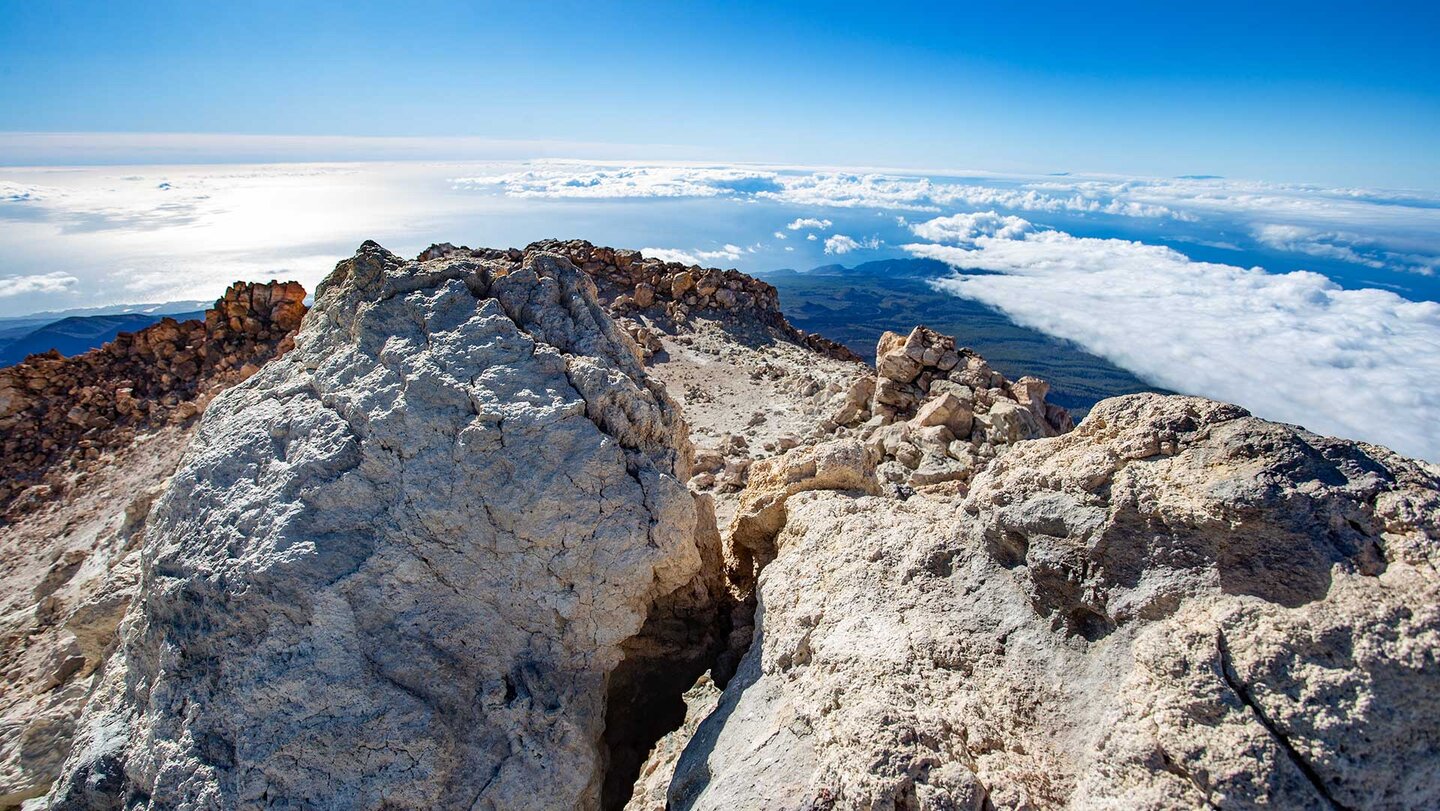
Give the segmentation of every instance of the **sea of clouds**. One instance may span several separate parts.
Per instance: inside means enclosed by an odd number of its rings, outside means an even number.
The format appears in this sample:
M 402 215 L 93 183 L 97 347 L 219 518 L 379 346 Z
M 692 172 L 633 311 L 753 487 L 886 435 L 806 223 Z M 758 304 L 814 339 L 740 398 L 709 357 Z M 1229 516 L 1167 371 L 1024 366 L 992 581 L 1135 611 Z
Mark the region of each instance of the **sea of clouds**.
M 1164 387 L 1239 402 L 1262 416 L 1304 424 L 1312 430 L 1371 440 L 1432 460 L 1440 459 L 1440 303 L 1440 194 L 1212 179 L 1037 176 L 677 163 L 605 163 L 551 160 L 454 163 L 375 163 L 165 167 L 0 169 L 0 248 L 9 259 L 0 274 L 0 314 L 116 302 L 212 297 L 234 278 L 296 278 L 310 287 L 365 238 L 411 255 L 434 240 L 512 246 L 548 236 L 582 236 L 677 261 L 734 266 L 752 272 L 909 255 L 943 261 L 955 271 L 934 281 L 937 291 L 983 301 L 1024 325 L 1070 340 Z
M 1432 416 L 1440 406 L 1440 303 L 1409 300 L 1381 289 L 1345 289 L 1314 272 L 1269 273 L 1261 269 L 1194 261 L 1170 248 L 1125 240 L 1078 237 L 1063 231 L 1038 228 L 1018 217 L 986 212 L 933 219 L 911 227 L 916 236 L 932 241 L 907 244 L 904 250 L 963 269 L 933 284 L 938 289 L 993 305 L 1020 324 L 1071 340 L 1161 386 L 1243 404 L 1260 415 L 1305 426 L 1320 433 L 1360 437 L 1432 459 L 1440 458 L 1440 435 Z

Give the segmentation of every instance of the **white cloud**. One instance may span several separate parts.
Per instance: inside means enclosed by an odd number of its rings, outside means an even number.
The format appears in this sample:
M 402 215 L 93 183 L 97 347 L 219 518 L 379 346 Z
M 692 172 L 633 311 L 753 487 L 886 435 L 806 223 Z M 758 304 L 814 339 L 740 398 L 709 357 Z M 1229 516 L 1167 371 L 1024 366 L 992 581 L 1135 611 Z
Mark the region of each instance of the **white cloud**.
M 943 206 L 1000 207 L 1023 211 L 1097 213 L 1129 217 L 1158 217 L 1189 220 L 1191 216 L 1162 205 L 1105 196 L 1105 187 L 1068 189 L 1062 195 L 1034 188 L 1005 188 L 976 184 L 943 182 L 925 177 L 876 173 L 821 172 L 794 169 L 778 170 L 677 164 L 604 166 L 560 161 L 536 161 L 517 171 L 451 178 L 454 189 L 496 189 L 511 197 L 566 199 L 615 199 L 668 197 L 726 197 L 748 200 L 762 199 L 803 206 L 937 211 Z M 787 227 L 791 230 L 832 227 L 828 219 L 801 218 Z
M 963 180 L 879 172 L 816 171 L 807 169 L 648 164 L 606 165 L 537 160 L 521 169 L 453 180 L 456 188 L 495 188 L 512 197 L 579 198 L 713 197 L 748 202 L 765 201 L 814 208 L 870 208 L 885 212 L 972 209 L 1072 216 L 1105 216 L 1213 223 L 1255 234 L 1268 227 L 1304 228 L 1326 238 L 1285 242 L 1282 250 L 1380 269 L 1433 274 L 1440 264 L 1440 194 L 1335 188 L 1202 177 L 1152 178 L 993 176 Z M 796 230 L 829 220 L 803 216 L 786 228 Z
M 1343 261 L 1376 269 L 1388 269 L 1433 276 L 1440 267 L 1440 256 L 1429 256 L 1385 250 L 1378 247 L 1375 240 L 1353 232 L 1341 231 L 1324 231 L 1304 226 L 1280 224 L 1263 224 L 1254 229 L 1257 241 L 1273 248 Z
M 1193 261 L 1169 248 L 1116 239 L 1081 238 L 1061 231 L 1031 230 L 1016 238 L 976 236 L 970 248 L 929 243 L 903 246 L 912 254 L 942 260 L 961 270 L 936 287 L 995 306 L 1017 322 L 1076 342 L 1165 387 L 1236 402 L 1264 417 L 1302 424 L 1318 432 L 1374 441 L 1422 458 L 1440 460 L 1440 386 L 1440 303 L 1411 301 L 1381 289 L 1344 290 L 1315 272 L 1273 274 L 1260 269 Z M 991 272 L 967 275 L 965 269 Z
M 794 231 L 807 228 L 819 230 L 824 230 L 828 229 L 833 225 L 832 221 L 828 219 L 810 218 L 798 218 L 786 225 L 786 229 Z
M 976 238 L 983 236 L 1011 239 L 1017 238 L 1033 229 L 1029 221 L 1014 215 L 1001 215 L 993 211 L 966 213 L 932 219 L 922 223 L 910 224 L 910 230 L 918 236 L 931 241 L 958 244 L 972 244 Z
M 731 243 L 727 243 L 716 250 L 686 250 L 671 248 L 649 247 L 641 249 L 641 253 L 646 257 L 659 259 L 668 262 L 676 262 L 687 265 L 702 265 L 719 260 L 738 260 L 748 253 L 753 253 L 755 249 L 742 247 Z
M 44 198 L 43 190 L 37 186 L 0 181 L 0 203 L 20 203 L 37 201 Z
M 782 231 L 775 231 L 773 234 L 774 238 L 781 240 L 785 240 L 789 237 Z
M 695 252 L 695 256 L 703 260 L 710 261 L 718 259 L 736 260 L 741 258 L 747 250 L 737 245 L 727 243 L 717 250 L 702 251 L 698 250 Z
M 1189 218 L 1221 224 L 1233 222 L 1252 232 L 1262 244 L 1307 255 L 1339 260 L 1377 269 L 1427 274 L 1440 268 L 1440 194 L 1410 191 L 1387 191 L 1371 189 L 1329 188 L 1303 184 L 1283 184 L 1216 178 L 1130 179 L 1096 179 L 1035 182 L 1030 187 L 1052 194 L 1076 193 L 1142 205 L 1159 206 L 1185 212 Z
M 63 272 L 52 272 L 44 274 L 23 275 L 0 277 L 0 297 L 8 297 L 33 293 L 56 293 L 65 291 L 79 282 L 78 278 Z
M 608 168 L 543 163 L 534 168 L 494 175 L 452 178 L 450 182 L 457 190 L 496 187 L 508 196 L 527 198 L 600 199 L 707 197 L 746 197 L 777 188 L 774 172 L 726 167 L 650 166 L 627 166 Z
M 645 257 L 657 259 L 666 262 L 674 262 L 689 265 L 697 265 L 701 263 L 695 255 L 678 249 L 651 247 L 641 248 L 641 252 Z
M 815 172 L 799 174 L 780 174 L 775 178 L 780 190 L 758 192 L 756 196 L 793 204 L 853 208 L 858 207 L 926 211 L 938 211 L 941 207 L 961 205 L 968 207 L 1002 207 L 1016 210 L 1046 212 L 1093 213 L 1130 217 L 1158 217 L 1189 220 L 1192 216 L 1161 205 L 1122 200 L 1077 190 L 1058 195 L 1031 188 L 1007 188 L 977 184 L 951 183 L 924 177 L 870 173 Z
M 824 245 L 824 253 L 829 254 L 842 255 L 861 249 L 877 249 L 881 243 L 879 239 L 874 237 L 859 241 L 847 235 L 837 234 L 826 239 Z

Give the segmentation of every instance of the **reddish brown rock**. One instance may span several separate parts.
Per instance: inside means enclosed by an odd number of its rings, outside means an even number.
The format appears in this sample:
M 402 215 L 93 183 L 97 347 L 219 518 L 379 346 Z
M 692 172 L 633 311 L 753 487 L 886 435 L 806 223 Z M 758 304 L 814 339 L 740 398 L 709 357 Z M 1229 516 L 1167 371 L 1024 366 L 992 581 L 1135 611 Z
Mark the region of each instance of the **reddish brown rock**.
M 0 507 L 7 515 L 42 500 L 45 493 L 65 489 L 69 472 L 85 473 L 86 461 L 100 457 L 100 449 L 128 445 L 136 432 L 194 418 L 217 392 L 254 373 L 265 361 L 287 350 L 305 312 L 305 290 L 297 282 L 234 283 L 202 319 L 183 322 L 168 318 L 136 333 L 121 333 L 115 340 L 87 353 L 67 358 L 52 350 L 0 371 Z M 17 499 L 25 490 L 41 485 L 34 499 Z

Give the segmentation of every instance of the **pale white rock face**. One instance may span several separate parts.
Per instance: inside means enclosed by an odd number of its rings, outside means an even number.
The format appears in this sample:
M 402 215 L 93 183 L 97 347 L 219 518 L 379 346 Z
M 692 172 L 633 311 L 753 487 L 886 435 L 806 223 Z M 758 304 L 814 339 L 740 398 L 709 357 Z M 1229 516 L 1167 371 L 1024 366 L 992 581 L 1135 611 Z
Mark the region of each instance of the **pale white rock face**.
M 115 648 L 116 630 L 134 594 L 139 578 L 139 561 L 148 513 L 165 480 L 179 463 L 180 451 L 190 432 L 188 427 L 170 426 L 141 437 L 128 447 L 105 453 L 97 472 L 53 501 L 0 527 L 0 571 L 4 571 L 0 600 L 0 807 L 10 808 L 46 794 L 69 753 L 75 725 L 94 686 L 103 679 L 103 665 Z
M 1102 402 L 1072 434 L 1015 444 L 975 477 L 967 496 L 894 498 L 819 490 L 789 495 L 775 559 L 759 575 L 755 641 L 713 713 L 701 723 L 677 765 L 668 796 L 672 809 L 908 808 L 1435 808 L 1440 798 L 1440 470 L 1372 446 L 1321 437 L 1251 417 L 1239 408 L 1196 398 L 1138 395 Z
M 607 683 L 658 601 L 670 598 L 673 618 L 704 610 L 711 572 L 703 572 L 695 502 L 683 484 L 690 465 L 686 427 L 661 388 L 645 377 L 634 344 L 595 303 L 593 282 L 563 259 L 540 253 L 520 268 L 467 257 L 408 264 L 369 242 L 322 284 L 292 352 L 211 403 L 170 487 L 155 505 L 144 547 L 140 594 L 124 622 L 122 643 L 82 721 L 74 751 L 51 797 L 54 807 L 585 808 L 598 806 L 606 755 L 602 741 Z

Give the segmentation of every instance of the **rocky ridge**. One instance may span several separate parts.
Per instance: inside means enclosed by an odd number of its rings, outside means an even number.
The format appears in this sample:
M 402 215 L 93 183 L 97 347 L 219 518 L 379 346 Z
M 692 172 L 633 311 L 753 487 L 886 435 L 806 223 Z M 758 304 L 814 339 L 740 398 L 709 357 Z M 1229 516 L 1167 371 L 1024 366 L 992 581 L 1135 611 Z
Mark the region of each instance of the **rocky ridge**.
M 291 352 L 213 402 L 173 483 L 132 504 L 133 518 L 73 534 L 54 567 L 105 576 L 131 604 L 119 651 L 52 632 L 54 656 L 14 664 L 14 670 L 84 673 L 72 694 L 99 684 L 50 805 L 73 808 L 335 804 L 354 807 L 933 808 L 1427 808 L 1439 800 L 1440 613 L 1440 469 L 1364 444 L 1324 438 L 1203 399 L 1145 394 L 1102 402 L 1077 429 L 1034 377 L 1008 381 L 952 339 L 923 328 L 883 337 L 873 370 L 788 327 L 767 284 L 577 242 L 548 242 L 506 252 L 435 246 L 408 263 L 369 242 L 330 277 Z M 49 727 L 49 752 L 70 743 L 62 724 Z M 76 600 L 60 573 L 52 607 Z
M 781 312 L 777 291 L 772 285 L 736 270 L 722 270 L 645 257 L 640 251 L 596 246 L 585 240 L 546 240 L 530 244 L 523 250 L 470 249 L 444 243 L 430 246 L 418 256 L 420 261 L 462 255 L 520 263 L 528 255 L 543 252 L 565 257 L 596 282 L 598 299 L 634 338 L 647 358 L 662 349 L 658 332 L 674 334 L 698 316 L 723 314 L 735 336 L 747 333 L 749 338 L 783 338 L 807 347 L 823 355 L 845 361 L 860 362 L 860 358 L 844 346 L 818 335 L 808 334 L 791 326 Z
M 132 599 L 149 508 L 194 432 L 194 416 L 221 390 L 255 371 L 230 359 L 216 364 L 224 372 L 189 384 L 172 375 L 178 363 L 197 356 L 224 357 L 235 343 L 207 343 L 197 321 L 127 336 L 87 356 L 66 360 L 42 356 L 9 371 L 13 379 L 45 381 L 35 414 L 109 414 L 115 425 L 88 428 L 76 444 L 58 449 L 40 468 L 51 472 L 46 485 L 30 488 L 21 509 L 11 509 L 12 523 L 0 527 L 0 561 L 16 585 L 5 605 L 7 654 L 0 692 L 0 808 L 45 791 L 70 747 L 75 720 L 102 672 L 99 666 L 114 647 L 111 633 L 99 649 L 77 648 L 87 633 L 75 633 L 79 623 L 114 629 Z M 671 388 L 703 398 L 691 404 L 702 418 L 715 419 L 729 405 L 694 387 L 691 377 L 716 384 L 715 368 L 734 373 L 746 386 L 728 395 L 750 403 L 780 376 L 805 397 L 768 398 L 780 409 L 769 424 L 737 424 L 731 437 L 741 446 L 749 436 L 756 446 L 739 452 L 747 467 L 752 453 L 774 453 L 778 435 L 795 444 L 788 432 L 812 425 L 863 366 L 812 351 L 825 343 L 790 328 L 775 306 L 773 290 L 751 279 L 737 286 L 749 291 L 732 309 L 717 307 L 711 295 L 685 303 L 681 321 L 667 317 L 664 303 L 647 310 L 621 301 L 623 312 L 612 309 L 617 295 L 596 296 L 639 341 L 661 333 L 675 357 L 634 349 Z M 238 330 L 258 335 L 264 312 L 250 306 L 251 298 L 300 307 L 305 293 L 290 286 L 236 284 L 224 295 L 205 325 L 221 338 Z M 612 287 L 618 283 L 613 250 L 573 241 L 544 243 L 585 264 L 591 277 Z M 143 387 L 132 416 L 118 414 L 101 387 L 73 385 L 76 373 L 100 380 L 136 378 L 164 383 Z M 538 246 L 497 251 L 433 246 L 422 257 L 479 258 L 512 273 L 538 252 Z M 732 282 L 734 273 L 641 260 L 636 265 L 647 273 L 659 269 L 658 283 L 679 272 Z M 693 647 L 665 649 L 654 635 L 641 635 L 634 644 L 681 659 L 698 655 Z M 738 465 L 737 480 L 716 492 L 727 510 L 747 468 Z M 299 315 L 293 311 L 282 322 L 289 330 L 275 348 L 287 350 Z M 686 708 L 676 700 L 669 711 L 648 716 L 663 726 Z M 644 754 L 615 745 L 612 753 L 626 752 L 632 771 Z M 165 385 L 201 394 L 190 399 L 166 396 Z M 653 737 L 664 731 L 637 730 L 634 734 Z M 716 434 L 701 426 L 698 438 Z
M 133 333 L 124 333 L 100 348 L 66 359 L 53 350 L 0 370 L 0 429 L 5 435 L 0 447 L 0 510 L 30 510 L 70 485 L 69 476 L 90 471 L 105 450 L 126 446 L 140 433 L 195 417 L 218 392 L 251 375 L 269 359 L 284 352 L 305 311 L 305 290 L 296 282 L 236 283 L 206 312 L 204 320 L 178 322 L 171 318 Z M 26 490 L 32 491 L 20 504 L 11 504 Z

